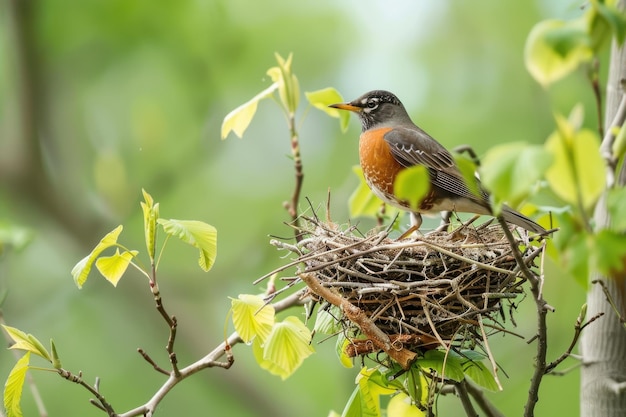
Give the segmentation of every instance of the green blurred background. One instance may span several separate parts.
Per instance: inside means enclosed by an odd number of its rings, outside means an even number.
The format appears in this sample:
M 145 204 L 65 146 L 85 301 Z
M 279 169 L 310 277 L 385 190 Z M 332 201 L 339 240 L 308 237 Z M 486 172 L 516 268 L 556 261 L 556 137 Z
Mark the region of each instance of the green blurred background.
M 83 372 L 89 382 L 99 375 L 105 396 L 121 413 L 146 401 L 164 379 L 134 352 L 140 346 L 164 364 L 167 329 L 157 314 L 145 278 L 131 270 L 115 289 L 94 273 L 81 291 L 74 286 L 69 270 L 108 232 L 120 223 L 126 225 L 121 240 L 128 248 L 143 248 L 140 202 L 142 186 L 161 204 L 161 217 L 203 220 L 218 228 L 218 258 L 208 275 L 197 267 L 195 251 L 175 241 L 169 244 L 158 275 L 168 311 L 179 318 L 178 356 L 182 365 L 198 359 L 222 341 L 230 297 L 260 291 L 251 281 L 287 261 L 268 243 L 269 235 L 290 236 L 282 203 L 290 197 L 294 181 L 286 123 L 276 104 L 264 101 L 244 139 L 219 140 L 222 117 L 271 83 L 264 72 L 275 64 L 274 53 L 294 54 L 293 68 L 304 92 L 333 85 L 349 100 L 373 88 L 395 91 L 418 123 L 447 147 L 470 143 L 481 155 L 494 144 L 512 141 L 542 142 L 553 129 L 552 110 L 566 113 L 579 101 L 592 110 L 592 96 L 583 72 L 544 92 L 526 73 L 523 63 L 524 41 L 533 24 L 546 17 L 570 17 L 579 14 L 579 1 L 534 0 L 525 2 L 428 0 L 422 1 L 324 0 L 312 2 L 231 0 L 159 2 L 143 0 L 3 0 L 0 5 L 0 227 L 17 226 L 31 230 L 33 240 L 21 251 L 5 250 L 0 261 L 0 291 L 9 291 L 2 308 L 6 322 L 46 341 L 53 337 L 66 369 Z M 168 395 L 156 414 L 164 416 L 326 416 L 330 409 L 341 411 L 353 388 L 357 369 L 341 368 L 331 341 L 315 346 L 317 352 L 286 382 L 259 369 L 246 345 L 234 347 L 236 362 L 230 370 L 209 369 L 187 380 Z M 356 138 L 361 127 L 353 117 L 348 134 L 341 134 L 337 122 L 303 103 L 299 126 L 305 177 L 303 196 L 322 207 L 330 188 L 333 219 L 348 222 L 347 199 L 358 182 L 351 169 L 358 161 Z M 497 335 L 489 343 L 507 377 L 501 374 L 505 391 L 488 396 L 506 415 L 521 415 L 527 393 L 535 347 L 516 337 Z M 556 358 L 568 345 L 585 291 L 552 267 L 544 288 L 546 300 L 557 309 L 549 318 L 549 358 Z M 32 373 L 51 416 L 103 416 L 88 401 L 87 392 L 51 373 Z M 578 415 L 578 372 L 544 379 L 537 415 Z M 516 331 L 529 339 L 535 330 L 534 303 L 527 298 L 518 311 Z M 456 399 L 443 396 L 439 402 L 440 415 L 462 415 Z M 0 375 L 4 380 L 15 361 L 11 351 L 0 350 Z M 37 415 L 27 389 L 23 401 L 25 416 Z

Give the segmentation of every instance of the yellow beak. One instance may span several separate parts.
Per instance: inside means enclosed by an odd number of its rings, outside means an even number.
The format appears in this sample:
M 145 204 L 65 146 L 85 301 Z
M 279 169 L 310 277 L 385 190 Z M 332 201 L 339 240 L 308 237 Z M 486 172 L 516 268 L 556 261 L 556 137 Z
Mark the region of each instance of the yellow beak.
M 362 108 L 351 104 L 349 103 L 339 103 L 335 104 L 329 105 L 329 107 L 338 109 L 351 111 L 354 112 L 358 112 L 362 110 Z

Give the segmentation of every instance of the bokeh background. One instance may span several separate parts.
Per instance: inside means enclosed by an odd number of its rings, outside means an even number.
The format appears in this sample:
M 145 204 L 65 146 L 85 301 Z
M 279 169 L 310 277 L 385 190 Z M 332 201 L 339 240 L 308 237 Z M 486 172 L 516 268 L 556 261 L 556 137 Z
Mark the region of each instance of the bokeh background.
M 200 358 L 223 340 L 230 296 L 261 291 L 251 282 L 286 261 L 269 243 L 269 235 L 290 236 L 282 203 L 290 197 L 294 181 L 286 122 L 275 102 L 263 102 L 245 138 L 220 141 L 220 122 L 228 112 L 270 84 L 265 71 L 275 64 L 274 53 L 294 54 L 293 68 L 304 92 L 333 85 L 349 100 L 371 89 L 389 89 L 401 98 L 416 121 L 447 147 L 470 143 L 480 155 L 497 143 L 513 141 L 541 143 L 553 129 L 552 111 L 567 113 L 578 101 L 593 109 L 591 91 L 582 72 L 545 91 L 532 81 L 523 66 L 524 41 L 533 24 L 544 18 L 577 16 L 581 2 L 573 0 L 540 0 L 521 2 L 432 0 L 387 2 L 368 0 L 314 1 L 186 0 L 167 2 L 140 0 L 2 0 L 0 10 L 0 229 L 26 231 L 31 241 L 19 251 L 5 246 L 0 259 L 0 292 L 7 294 L 2 306 L 5 321 L 46 341 L 53 337 L 66 369 L 82 373 L 89 382 L 99 375 L 104 395 L 121 413 L 146 401 L 164 380 L 134 351 L 140 346 L 163 364 L 167 330 L 155 310 L 145 278 L 131 270 L 115 289 L 94 273 L 81 291 L 74 285 L 69 270 L 109 231 L 119 224 L 126 225 L 121 240 L 127 247 L 142 250 L 141 187 L 161 203 L 161 217 L 203 220 L 218 228 L 218 258 L 213 270 L 204 274 L 197 266 L 196 251 L 175 241 L 169 243 L 158 274 L 167 309 L 179 318 L 178 357 L 183 365 Z M 248 346 L 235 346 L 236 364 L 229 370 L 209 369 L 187 380 L 168 395 L 156 414 L 164 416 L 326 416 L 331 409 L 341 412 L 354 387 L 355 369 L 344 369 L 335 357 L 333 341 L 322 343 L 294 376 L 284 381 L 259 369 Z M 305 177 L 303 193 L 316 207 L 323 206 L 330 188 L 333 219 L 348 222 L 347 200 L 358 182 L 351 169 L 358 161 L 356 138 L 361 128 L 354 117 L 347 133 L 342 135 L 337 122 L 303 103 L 298 117 Z M 514 337 L 495 336 L 489 343 L 503 371 L 504 391 L 488 396 L 506 415 L 521 415 L 533 366 L 534 346 Z M 585 291 L 551 265 L 543 292 L 557 313 L 549 315 L 549 358 L 555 358 L 568 346 Z M 89 403 L 87 392 L 49 372 L 32 373 L 51 416 L 103 416 Z M 578 415 L 578 374 L 576 369 L 564 376 L 544 378 L 537 415 Z M 529 297 L 519 307 L 515 331 L 530 339 L 535 330 L 534 305 Z M 439 402 L 440 415 L 462 415 L 456 399 L 443 396 Z M 0 350 L 0 376 L 5 379 L 15 360 L 10 351 Z M 26 417 L 37 415 L 28 388 L 22 401 Z M 588 123 L 593 127 L 593 111 L 588 111 Z

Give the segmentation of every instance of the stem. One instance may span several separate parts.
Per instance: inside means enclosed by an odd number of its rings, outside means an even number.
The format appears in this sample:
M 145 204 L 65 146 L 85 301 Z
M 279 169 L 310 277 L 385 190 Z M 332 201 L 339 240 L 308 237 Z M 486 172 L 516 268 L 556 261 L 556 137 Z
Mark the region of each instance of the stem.
M 298 242 L 301 238 L 298 229 L 299 224 L 298 213 L 298 207 L 301 191 L 304 176 L 299 141 L 299 137 L 297 131 L 295 119 L 295 114 L 289 112 L 288 119 L 288 123 L 290 135 L 291 151 L 293 159 L 295 172 L 295 185 L 291 200 L 287 205 L 287 209 L 295 228 L 295 237 Z

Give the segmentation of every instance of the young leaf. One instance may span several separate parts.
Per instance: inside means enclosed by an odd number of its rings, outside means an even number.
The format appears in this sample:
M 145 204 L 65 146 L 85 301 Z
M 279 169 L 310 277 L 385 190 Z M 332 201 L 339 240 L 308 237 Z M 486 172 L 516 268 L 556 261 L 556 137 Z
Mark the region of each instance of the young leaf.
M 354 390 L 345 406 L 343 411 L 341 417 L 355 417 L 370 416 L 379 417 L 380 413 L 373 412 L 367 413 L 366 410 L 363 410 L 363 403 L 359 385 Z
M 4 325 L 1 325 L 15 343 L 9 347 L 11 349 L 15 349 L 29 351 L 51 362 L 52 362 L 51 356 L 42 344 L 32 334 L 28 334 L 16 328 Z
M 103 237 L 96 247 L 92 251 L 92 252 L 76 264 L 72 269 L 71 273 L 78 288 L 82 288 L 85 281 L 86 281 L 94 261 L 99 257 L 100 253 L 108 248 L 116 245 L 119 236 L 123 229 L 123 225 L 120 225 Z
M 380 384 L 380 378 L 381 374 L 378 369 L 372 369 L 362 368 L 357 378 L 357 382 L 359 387 L 361 407 L 363 415 L 372 416 L 380 416 L 380 395 L 388 395 L 394 393 L 396 389 L 390 389 L 385 387 Z
M 509 143 L 496 146 L 490 149 L 483 160 L 483 165 L 481 169 L 481 178 L 483 182 L 495 198 L 496 203 L 500 204 L 505 201 L 515 207 L 519 205 L 530 193 L 533 188 L 551 164 L 552 156 L 540 146 L 521 143 Z
M 172 236 L 178 237 L 182 241 L 191 245 L 199 249 L 199 266 L 206 272 L 211 269 L 216 258 L 217 244 L 217 232 L 214 227 L 206 223 L 194 220 L 158 219 L 157 221 L 163 228 L 166 233 Z
M 342 316 L 339 307 L 333 306 L 328 309 L 323 309 L 319 310 L 316 319 L 314 326 L 314 332 L 319 333 L 330 335 L 335 334 L 340 332 L 342 328 L 337 318 Z
M 596 133 L 587 129 L 573 131 L 564 118 L 557 116 L 559 127 L 546 141 L 546 149 L 553 155 L 553 163 L 546 172 L 546 179 L 555 193 L 566 202 L 577 207 L 580 203 L 588 211 L 595 203 L 605 188 L 604 162 L 599 150 L 600 143 Z
M 336 352 L 341 364 L 346 368 L 350 369 L 354 367 L 354 363 L 352 359 L 346 354 L 346 350 L 347 346 L 352 342 L 342 334 L 340 334 L 337 339 L 335 347 Z
M 283 380 L 290 376 L 302 363 L 304 359 L 314 352 L 311 343 L 311 332 L 296 316 L 289 316 L 279 323 L 275 324 L 264 346 L 263 359 L 269 361 L 275 365 L 274 373 L 280 376 Z
M 159 203 L 154 204 L 152 196 L 143 189 L 142 190 L 145 201 L 140 203 L 143 212 L 144 222 L 144 231 L 146 246 L 151 262 L 154 262 L 155 256 L 156 219 L 157 220 L 159 216 Z
M 54 368 L 58 370 L 62 368 L 62 364 L 61 363 L 60 358 L 57 352 L 56 346 L 53 340 L 51 339 L 50 341 L 52 357 L 52 364 Z
M 335 89 L 331 87 L 311 92 L 305 92 L 305 95 L 310 104 L 316 108 L 323 111 L 331 117 L 340 119 L 340 127 L 342 132 L 346 132 L 350 119 L 350 113 L 345 111 L 341 111 L 335 108 L 328 107 L 329 105 L 342 102 L 344 101 L 340 93 Z
M 30 352 L 26 352 L 26 354 L 19 359 L 11 371 L 5 384 L 4 397 L 4 406 L 8 417 L 21 417 L 23 416 L 20 405 L 23 387 L 27 371 L 29 367 Z
M 272 306 L 266 304 L 261 297 L 252 295 L 242 294 L 236 299 L 231 299 L 231 305 L 233 316 L 233 322 L 236 330 L 246 344 L 255 338 L 259 339 L 260 343 L 264 343 L 271 331 L 275 321 L 275 312 Z
M 582 63 L 589 61 L 593 55 L 590 38 L 587 33 L 587 24 L 584 16 L 578 19 L 569 21 L 557 20 L 545 20 L 534 26 L 527 39 L 524 52 L 524 59 L 527 69 L 536 81 L 545 87 L 554 82 L 564 77 L 576 69 Z
M 401 171 L 396 177 L 394 184 L 394 193 L 400 200 L 405 202 L 413 209 L 417 211 L 421 202 L 428 192 L 430 187 L 430 181 L 428 169 L 422 165 L 415 165 Z
M 490 370 L 481 362 L 477 361 L 469 361 L 464 364 L 464 370 L 466 375 L 470 378 L 478 385 L 493 392 L 501 390 L 498 384 Z
M 103 256 L 97 259 L 95 264 L 100 273 L 114 286 L 117 286 L 117 283 L 125 272 L 133 258 L 138 254 L 137 250 L 120 252 L 117 247 L 115 254 L 111 256 Z
M 272 94 L 278 87 L 278 83 L 275 82 L 267 88 L 255 96 L 250 100 L 236 108 L 226 115 L 223 121 L 221 129 L 221 138 L 225 139 L 232 130 L 240 139 L 251 122 L 257 109 L 258 102 Z
M 278 67 L 270 68 L 267 73 L 278 86 L 279 95 L 283 106 L 290 114 L 294 114 L 299 103 L 300 93 L 298 79 L 293 75 L 291 67 L 293 58 L 293 54 L 290 53 L 286 61 L 277 53 L 275 53 L 275 57 L 278 63 Z
M 404 393 L 400 393 L 392 397 L 387 408 L 387 415 L 396 417 L 422 417 L 426 416 L 425 412 L 421 410 L 416 406 L 412 403 L 411 398 Z

